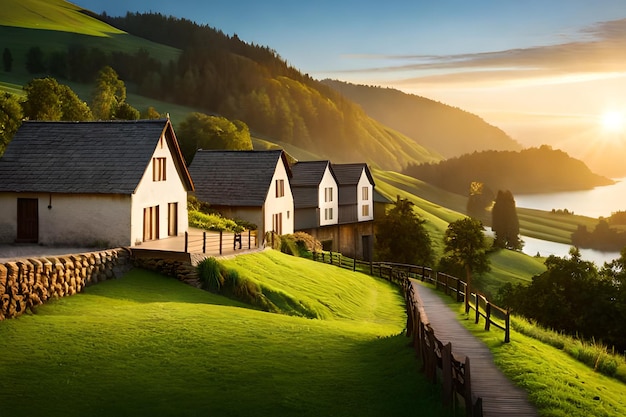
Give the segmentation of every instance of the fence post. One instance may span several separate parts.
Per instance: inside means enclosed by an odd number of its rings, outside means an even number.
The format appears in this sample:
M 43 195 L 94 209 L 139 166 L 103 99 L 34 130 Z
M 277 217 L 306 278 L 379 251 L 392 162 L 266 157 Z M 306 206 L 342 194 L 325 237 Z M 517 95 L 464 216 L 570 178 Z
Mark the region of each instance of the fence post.
M 333 265 L 333 261 L 332 250 L 331 252 L 330 250 L 329 255 L 330 264 Z
M 223 231 L 220 230 L 219 239 L 219 252 L 220 256 L 222 254 L 223 238 Z
M 202 253 L 206 253 L 206 233 L 204 230 L 203 234 L 203 238 Z
M 251 248 L 251 231 L 252 230 L 248 229 L 248 250 L 252 249 Z
M 486 317 L 485 330 L 488 331 L 490 330 L 490 324 L 491 318 L 490 320 L 491 314 L 491 305 L 487 300 L 486 307 Z
M 474 299 L 475 297 L 475 309 L 476 313 L 475 318 L 475 324 L 478 324 L 479 322 L 480 315 L 479 308 L 478 293 L 476 293 Z
M 188 231 L 185 231 L 184 251 L 186 254 L 188 251 Z
M 425 278 L 425 266 L 422 265 L 421 277 L 421 281 L 424 282 Z
M 373 263 L 370 259 L 370 275 L 372 276 L 374 275 L 373 270 Z
M 356 270 L 356 262 L 357 264 L 356 258 L 353 258 L 353 272 L 357 271 Z
M 470 369 L 470 361 L 469 356 L 466 356 L 464 367 L 464 390 L 463 395 L 465 402 L 466 415 L 473 415 L 472 400 L 471 374 Z
M 505 318 L 505 343 L 509 343 L 510 341 L 510 309 L 507 309 L 506 315 Z
M 458 278 L 456 278 L 456 295 L 457 293 L 456 301 L 459 302 L 461 301 L 460 286 L 460 279 Z
M 443 403 L 444 407 L 449 407 L 452 405 L 453 397 L 453 386 L 452 363 L 452 349 L 450 342 L 444 346 L 441 351 L 442 361 L 442 378 L 443 388 L 442 386 Z

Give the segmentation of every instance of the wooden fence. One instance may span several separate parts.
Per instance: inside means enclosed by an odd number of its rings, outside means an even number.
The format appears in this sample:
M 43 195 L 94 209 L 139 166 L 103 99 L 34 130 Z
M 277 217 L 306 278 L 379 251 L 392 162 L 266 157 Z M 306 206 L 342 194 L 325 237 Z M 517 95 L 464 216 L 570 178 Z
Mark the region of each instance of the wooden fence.
M 184 252 L 208 253 L 215 254 L 219 253 L 221 255 L 226 251 L 232 251 L 240 249 L 250 249 L 258 246 L 257 231 L 247 230 L 241 233 L 224 232 L 222 231 L 216 232 L 205 232 L 194 234 L 185 233 L 185 241 Z
M 457 302 L 464 302 L 467 288 L 466 283 L 461 279 L 441 272 L 437 272 L 428 267 L 406 264 L 383 262 L 365 262 L 343 256 L 339 253 L 333 252 L 313 253 L 314 260 L 365 273 L 393 281 L 398 274 L 433 284 L 435 288 L 456 299 Z M 497 328 L 503 330 L 505 334 L 504 339 L 505 344 L 510 342 L 510 311 L 502 308 L 490 302 L 482 295 L 472 292 L 468 304 L 469 309 L 475 311 L 475 323 L 478 324 L 481 316 L 485 319 L 485 330 L 489 331 L 492 325 Z
M 403 284 L 407 313 L 407 337 L 412 337 L 412 345 L 422 362 L 422 369 L 428 380 L 435 384 L 441 378 L 442 388 L 442 401 L 445 407 L 456 407 L 459 397 L 463 400 L 467 416 L 482 417 L 482 397 L 475 398 L 472 391 L 471 380 L 470 361 L 469 357 L 457 357 L 453 352 L 451 343 L 443 344 L 436 336 L 420 303 L 416 301 L 418 297 L 409 279 L 405 278 Z
M 470 357 L 458 358 L 453 354 L 451 344 L 444 345 L 436 337 L 421 306 L 415 301 L 418 297 L 413 288 L 410 278 L 433 284 L 435 288 L 454 298 L 458 302 L 464 302 L 467 291 L 467 284 L 459 278 L 444 273 L 433 271 L 430 267 L 384 262 L 365 262 L 343 256 L 339 253 L 327 252 L 313 253 L 313 260 L 379 277 L 401 285 L 404 291 L 407 313 L 407 336 L 412 338 L 412 344 L 421 360 L 423 369 L 428 379 L 436 383 L 439 374 L 443 385 L 443 403 L 447 406 L 454 406 L 459 395 L 463 399 L 467 416 L 482 416 L 482 399 L 473 397 L 471 386 Z M 469 302 L 469 309 L 474 309 L 476 325 L 481 317 L 485 318 L 485 330 L 489 331 L 492 325 L 504 331 L 506 344 L 510 341 L 510 312 L 491 303 L 482 295 L 471 292 Z

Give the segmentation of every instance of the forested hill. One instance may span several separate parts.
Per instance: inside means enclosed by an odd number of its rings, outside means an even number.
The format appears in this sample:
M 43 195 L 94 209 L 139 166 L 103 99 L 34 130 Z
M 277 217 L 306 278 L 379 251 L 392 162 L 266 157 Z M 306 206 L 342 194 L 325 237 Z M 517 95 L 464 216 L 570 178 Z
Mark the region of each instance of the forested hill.
M 394 89 L 352 84 L 334 80 L 322 80 L 323 83 L 333 88 L 362 107 L 368 115 L 388 126 L 410 137 L 417 142 L 438 152 L 446 158 L 458 156 L 476 151 L 489 150 L 520 150 L 521 146 L 502 130 L 489 124 L 475 114 L 419 96 L 404 93 Z
M 179 60 L 168 65 L 156 66 L 139 81 L 140 93 L 145 96 L 201 109 L 206 112 L 218 113 L 230 119 L 238 119 L 247 123 L 253 133 L 287 144 L 292 145 L 336 162 L 349 162 L 364 161 L 384 169 L 401 170 L 411 161 L 430 162 L 440 160 L 441 156 L 402 134 L 387 127 L 370 117 L 358 106 L 331 88 L 289 66 L 273 49 L 244 42 L 236 36 L 228 36 L 218 30 L 186 20 L 153 13 L 145 14 L 129 13 L 123 17 L 99 16 L 106 22 L 133 35 L 182 50 Z
M 471 182 L 480 182 L 494 192 L 501 190 L 509 190 L 514 193 L 536 193 L 588 189 L 598 186 L 613 184 L 612 180 L 592 173 L 582 161 L 572 158 L 565 152 L 544 145 L 539 148 L 532 148 L 519 151 L 485 151 L 468 154 L 433 164 L 411 165 L 405 170 L 405 174 L 458 194 L 468 195 Z

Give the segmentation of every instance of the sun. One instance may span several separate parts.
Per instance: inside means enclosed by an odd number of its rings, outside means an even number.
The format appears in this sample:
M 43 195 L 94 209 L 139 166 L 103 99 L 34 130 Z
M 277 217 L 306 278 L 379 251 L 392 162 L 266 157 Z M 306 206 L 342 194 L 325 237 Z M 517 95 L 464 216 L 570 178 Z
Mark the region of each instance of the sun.
M 626 113 L 619 111 L 611 110 L 604 113 L 601 118 L 601 124 L 604 131 L 611 132 L 622 132 L 626 126 Z

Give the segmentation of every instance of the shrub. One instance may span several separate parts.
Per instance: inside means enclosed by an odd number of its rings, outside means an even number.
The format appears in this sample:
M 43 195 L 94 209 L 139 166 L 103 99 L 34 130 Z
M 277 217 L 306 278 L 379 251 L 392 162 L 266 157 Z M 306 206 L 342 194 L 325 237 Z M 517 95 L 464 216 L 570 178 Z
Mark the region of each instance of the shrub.
M 197 211 L 189 211 L 188 215 L 189 219 L 188 221 L 189 225 L 203 230 L 218 231 L 231 231 L 236 233 L 240 233 L 245 229 L 230 219 L 227 219 L 218 214 L 208 214 Z
M 303 232 L 295 232 L 297 233 L 279 236 L 279 244 L 274 243 L 274 249 L 280 248 L 281 252 L 295 256 L 308 257 L 310 259 L 312 252 L 319 252 L 323 249 L 321 244 L 315 237 Z M 274 242 L 276 242 L 276 237 L 274 237 Z
M 293 235 L 286 235 L 282 237 L 281 236 L 280 251 L 286 254 L 294 256 L 300 256 L 300 252 L 298 246 L 293 238 Z
M 203 289 L 215 292 L 219 292 L 224 284 L 224 280 L 221 266 L 215 258 L 210 257 L 201 261 L 198 265 L 198 273 Z

